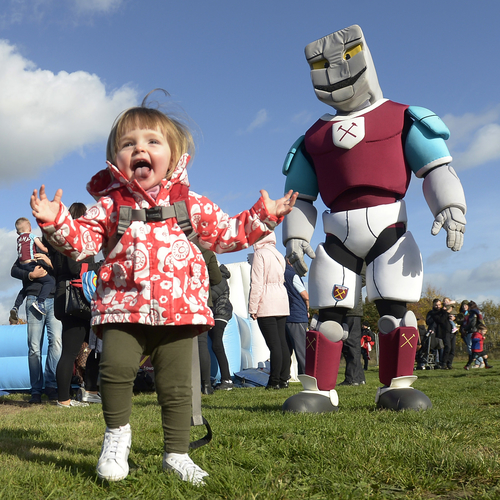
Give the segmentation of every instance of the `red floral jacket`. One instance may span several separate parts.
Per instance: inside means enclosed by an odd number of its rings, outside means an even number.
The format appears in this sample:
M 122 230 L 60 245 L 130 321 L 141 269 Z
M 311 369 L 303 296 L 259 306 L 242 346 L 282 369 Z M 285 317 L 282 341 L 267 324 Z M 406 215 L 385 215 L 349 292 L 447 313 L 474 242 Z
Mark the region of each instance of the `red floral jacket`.
M 54 222 L 39 224 L 52 246 L 77 262 L 102 251 L 106 258 L 100 269 L 96 290 L 92 303 L 92 323 L 94 327 L 109 323 L 138 323 L 150 325 L 197 325 L 200 333 L 210 328 L 214 323 L 211 310 L 207 305 L 209 281 L 204 259 L 198 247 L 188 240 L 175 219 L 153 222 L 133 221 L 120 239 L 116 238 L 119 207 L 125 205 L 138 209 L 170 205 L 170 189 L 179 182 L 189 187 L 186 168 L 190 156 L 183 155 L 170 180 L 164 180 L 155 200 L 135 180 L 130 181 L 113 165 L 95 175 L 86 188 L 99 201 L 82 217 L 74 221 L 63 203 Z M 244 249 L 272 231 L 281 220 L 268 213 L 262 198 L 249 210 L 230 218 L 215 204 L 205 197 L 189 191 L 187 204 L 193 229 L 197 233 L 200 245 L 217 253 L 231 252 Z

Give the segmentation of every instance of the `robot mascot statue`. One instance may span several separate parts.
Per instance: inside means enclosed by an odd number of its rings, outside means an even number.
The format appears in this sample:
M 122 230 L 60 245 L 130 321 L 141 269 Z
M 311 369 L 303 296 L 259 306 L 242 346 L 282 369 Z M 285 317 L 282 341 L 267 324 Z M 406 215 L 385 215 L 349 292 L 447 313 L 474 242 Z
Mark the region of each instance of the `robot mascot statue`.
M 311 78 L 317 98 L 337 110 L 335 115 L 325 114 L 290 149 L 282 169 L 287 177 L 285 190 L 299 191 L 299 197 L 292 212 L 286 216 L 283 228 L 283 240 L 288 258 L 298 274 L 303 277 L 308 269 L 303 257 L 306 253 L 312 260 L 308 283 L 311 307 L 319 309 L 319 316 L 306 336 L 306 375 L 299 375 L 304 390 L 285 401 L 283 411 L 319 413 L 338 410 L 338 396 L 335 390 L 343 339 L 347 338 L 346 312 L 354 306 L 360 295 L 362 266 L 366 262 L 366 288 L 368 299 L 375 302 L 379 315 L 379 377 L 382 387 L 377 388 L 376 407 L 396 410 L 432 408 L 432 404 L 425 394 L 411 387 L 416 378 L 413 371 L 418 335 L 416 317 L 405 305 L 420 300 L 423 276 L 422 257 L 412 234 L 406 229 L 407 219 L 404 199 L 412 172 L 423 181 L 424 196 L 434 218 L 431 234 L 436 235 L 443 227 L 447 233 L 447 246 L 456 252 L 462 247 L 465 226 L 466 201 L 461 183 L 450 163 L 451 157 L 445 143 L 450 133 L 441 119 L 428 109 L 400 104 L 383 98 L 372 59 L 361 28 L 354 25 L 306 45 L 305 54 L 311 69 Z M 316 210 L 313 204 L 319 194 L 329 210 L 323 213 L 323 227 L 327 237 L 314 253 L 310 245 L 316 222 Z

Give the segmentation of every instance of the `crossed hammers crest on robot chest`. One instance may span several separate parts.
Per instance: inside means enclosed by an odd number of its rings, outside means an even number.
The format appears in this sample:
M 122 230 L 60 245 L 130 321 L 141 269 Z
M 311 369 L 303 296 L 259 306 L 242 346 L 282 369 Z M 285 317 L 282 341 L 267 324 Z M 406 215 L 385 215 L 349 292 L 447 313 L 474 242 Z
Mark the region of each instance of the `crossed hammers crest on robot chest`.
M 365 136 L 365 124 L 364 117 L 356 117 L 354 118 L 335 122 L 332 128 L 333 141 L 336 146 L 343 149 L 351 149 L 359 143 Z

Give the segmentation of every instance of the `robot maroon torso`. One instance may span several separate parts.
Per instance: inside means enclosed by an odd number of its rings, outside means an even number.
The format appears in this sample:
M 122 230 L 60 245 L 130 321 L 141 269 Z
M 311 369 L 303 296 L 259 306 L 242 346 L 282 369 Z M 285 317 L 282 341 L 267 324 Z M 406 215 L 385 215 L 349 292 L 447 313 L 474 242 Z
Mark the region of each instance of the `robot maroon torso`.
M 317 121 L 305 134 L 305 148 L 312 160 L 318 182 L 321 197 L 326 206 L 333 212 L 337 212 L 391 203 L 404 197 L 410 181 L 411 171 L 404 158 L 404 143 L 406 132 L 405 112 L 409 106 L 386 100 L 382 100 L 366 109 L 350 115 L 335 116 L 328 120 L 328 115 Z

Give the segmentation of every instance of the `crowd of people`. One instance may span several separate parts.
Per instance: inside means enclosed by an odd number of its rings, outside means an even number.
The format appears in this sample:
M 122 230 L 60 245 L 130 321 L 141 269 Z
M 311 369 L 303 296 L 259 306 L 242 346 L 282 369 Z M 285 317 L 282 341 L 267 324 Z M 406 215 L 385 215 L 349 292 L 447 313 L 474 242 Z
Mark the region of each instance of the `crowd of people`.
M 65 313 L 66 286 L 69 280 L 79 279 L 82 264 L 56 251 L 45 238 L 41 240 L 32 233 L 28 219 L 21 218 L 16 221 L 18 257 L 12 268 L 12 276 L 23 281 L 23 285 L 10 312 L 10 324 L 17 323 L 20 305 L 26 299 L 31 393 L 30 404 L 41 403 L 43 392 L 60 407 L 81 406 L 101 402 L 98 383 L 100 353 L 103 343 L 90 328 L 90 317 L 84 320 Z M 249 314 L 258 324 L 270 353 L 270 374 L 266 389 L 287 388 L 290 377 L 291 355 L 295 353 L 299 374 L 305 373 L 306 355 L 306 333 L 309 327 L 309 297 L 303 282 L 290 264 L 276 248 L 276 239 L 273 232 L 255 243 L 251 263 L 251 284 L 249 300 Z M 491 368 L 484 346 L 487 329 L 481 312 L 475 302 L 464 300 L 459 304 L 447 297 L 433 300 L 433 307 L 427 314 L 424 326 L 420 324 L 419 333 L 420 337 L 416 360 L 416 369 L 424 369 L 429 366 L 429 356 L 435 369 L 452 369 L 459 334 L 469 355 L 464 369 Z M 201 393 L 210 395 L 216 390 L 232 390 L 234 385 L 223 343 L 224 330 L 232 315 L 228 281 L 230 273 L 226 266 L 218 262 L 214 252 L 200 247 L 209 275 L 209 286 L 207 304 L 211 308 L 215 323 L 211 329 L 198 335 L 201 382 Z M 359 309 L 353 309 L 346 319 L 350 337 L 344 342 L 343 355 L 346 363 L 345 380 L 338 385 L 361 385 L 365 383 L 363 371 L 367 371 L 376 339 L 367 322 L 362 322 L 363 309 L 361 299 Z M 90 354 L 85 358 L 83 378 L 76 399 L 72 399 L 76 360 L 83 348 Z M 212 377 L 208 337 L 220 369 L 220 382 L 215 383 Z M 43 371 L 41 360 L 41 349 L 45 328 L 49 344 L 47 362 Z M 70 215 L 76 220 L 85 214 L 86 206 L 75 202 L 69 209 Z M 85 262 L 97 271 L 100 266 L 90 257 Z
M 457 345 L 457 338 L 459 335 L 463 342 L 469 358 L 463 369 L 468 370 L 475 368 L 491 368 L 488 359 L 488 354 L 484 348 L 484 342 L 487 329 L 483 316 L 477 304 L 473 301 L 463 300 L 460 305 L 446 296 L 443 300 L 435 298 L 432 304 L 432 308 L 427 314 L 424 326 L 419 329 L 420 337 L 420 348 L 417 352 L 417 369 L 424 369 L 429 368 L 449 370 L 453 368 L 453 362 Z
M 60 407 L 67 408 L 101 402 L 98 385 L 99 363 L 99 343 L 90 330 L 90 312 L 86 318 L 72 316 L 66 313 L 66 290 L 68 281 L 79 279 L 83 262 L 77 262 L 55 251 L 45 238 L 41 239 L 31 232 L 31 225 L 28 219 L 21 217 L 16 222 L 18 258 L 12 267 L 11 275 L 15 278 L 22 280 L 23 285 L 10 312 L 9 324 L 17 324 L 19 320 L 19 309 L 26 300 L 26 316 L 28 343 L 28 362 L 30 381 L 30 404 L 41 404 L 43 393 Z M 80 387 L 75 384 L 76 361 L 84 344 L 89 351 L 82 369 Z M 74 203 L 68 210 L 76 219 L 85 213 L 87 207 L 81 203 Z M 46 330 L 48 345 L 46 365 L 42 367 L 42 348 Z M 97 271 L 98 266 L 91 257 L 85 262 Z M 89 341 L 93 348 L 89 349 Z
M 26 299 L 31 389 L 30 404 L 41 404 L 43 392 L 60 407 L 82 407 L 101 402 L 98 385 L 99 365 L 102 342 L 90 328 L 90 318 L 77 317 L 66 312 L 66 289 L 70 280 L 78 280 L 81 274 L 82 264 L 87 264 L 89 270 L 98 271 L 100 263 L 95 263 L 93 257 L 77 262 L 54 249 L 45 238 L 41 239 L 33 234 L 28 219 L 21 218 L 15 223 L 18 234 L 18 259 L 12 267 L 12 276 L 23 281 L 23 285 L 10 312 L 9 323 L 17 325 L 21 303 Z M 305 373 L 305 339 L 309 321 L 309 296 L 302 280 L 275 247 L 276 240 L 273 232 L 255 244 L 249 307 L 251 317 L 257 321 L 270 352 L 271 372 L 267 389 L 278 389 L 288 387 L 292 352 L 296 355 L 299 373 Z M 223 342 L 224 330 L 232 315 L 233 308 L 229 296 L 229 271 L 225 265 L 218 262 L 214 252 L 200 248 L 207 267 L 210 285 L 207 303 L 212 311 L 215 324 L 210 330 L 198 335 L 201 383 L 202 394 L 211 394 L 216 390 L 231 390 L 234 386 Z M 220 382 L 213 386 L 210 357 L 208 346 L 208 337 L 220 370 Z M 83 216 L 87 209 L 83 203 L 73 203 L 68 212 L 74 220 Z M 75 377 L 82 350 L 85 350 L 81 387 L 75 390 Z M 44 329 L 48 337 L 48 359 L 43 374 L 41 359 Z

